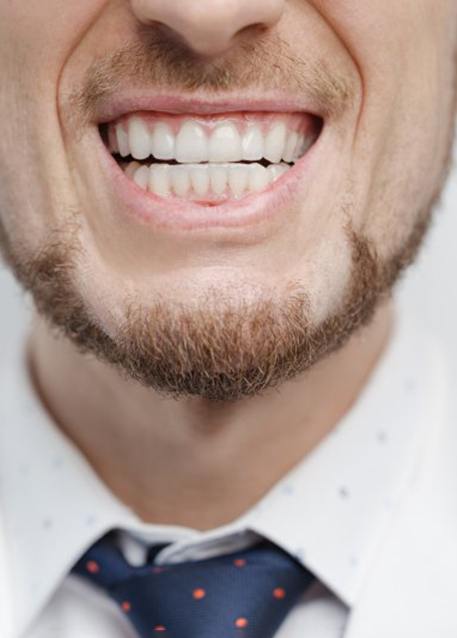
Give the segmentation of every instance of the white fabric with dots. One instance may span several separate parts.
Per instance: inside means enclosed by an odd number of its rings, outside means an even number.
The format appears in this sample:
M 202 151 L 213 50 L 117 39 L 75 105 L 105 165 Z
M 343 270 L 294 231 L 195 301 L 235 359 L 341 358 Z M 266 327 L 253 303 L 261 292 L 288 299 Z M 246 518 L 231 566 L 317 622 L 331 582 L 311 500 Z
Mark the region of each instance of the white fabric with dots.
M 67 574 L 72 565 L 100 535 L 112 528 L 123 529 L 118 538 L 127 559 L 138 565 L 144 558 L 144 543 L 171 543 L 157 555 L 156 563 L 191 560 L 233 551 L 253 543 L 260 533 L 297 557 L 321 581 L 288 616 L 275 638 L 342 638 L 350 612 L 357 604 L 359 593 L 395 504 L 408 488 L 408 477 L 422 429 L 422 407 L 427 398 L 429 375 L 433 374 L 427 336 L 410 317 L 400 316 L 389 346 L 355 405 L 319 446 L 270 490 L 255 507 L 227 526 L 205 532 L 179 527 L 144 524 L 132 511 L 117 500 L 96 475 L 79 450 L 56 427 L 42 407 L 28 379 L 22 343 L 18 343 L 13 358 L 0 362 L 0 559 L 0 638 L 135 638 L 121 611 L 91 585 Z

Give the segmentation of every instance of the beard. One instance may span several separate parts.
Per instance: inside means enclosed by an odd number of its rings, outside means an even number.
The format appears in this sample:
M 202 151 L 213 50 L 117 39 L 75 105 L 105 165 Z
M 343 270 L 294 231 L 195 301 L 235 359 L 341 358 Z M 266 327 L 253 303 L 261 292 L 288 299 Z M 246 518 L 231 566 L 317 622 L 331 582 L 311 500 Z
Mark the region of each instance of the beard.
M 196 396 L 209 401 L 234 401 L 258 395 L 303 373 L 324 357 L 343 346 L 358 329 L 370 322 L 377 307 L 390 296 L 395 283 L 404 269 L 414 260 L 430 222 L 432 205 L 426 215 L 422 215 L 399 251 L 385 262 L 377 256 L 374 245 L 347 226 L 346 234 L 351 247 L 352 268 L 350 283 L 337 311 L 319 324 L 313 324 L 305 286 L 299 282 L 291 283 L 278 298 L 266 297 L 250 302 L 223 298 L 217 289 L 210 289 L 195 307 L 182 305 L 169 298 L 158 298 L 152 306 L 145 307 L 139 301 L 126 304 L 125 318 L 114 337 L 110 336 L 93 317 L 75 283 L 75 257 L 82 254 L 76 227 L 50 242 L 32 259 L 18 258 L 0 224 L 0 243 L 4 254 L 17 279 L 31 293 L 38 312 L 47 319 L 52 330 L 70 340 L 81 353 L 95 355 L 98 359 L 115 367 L 123 377 L 134 380 L 168 398 Z

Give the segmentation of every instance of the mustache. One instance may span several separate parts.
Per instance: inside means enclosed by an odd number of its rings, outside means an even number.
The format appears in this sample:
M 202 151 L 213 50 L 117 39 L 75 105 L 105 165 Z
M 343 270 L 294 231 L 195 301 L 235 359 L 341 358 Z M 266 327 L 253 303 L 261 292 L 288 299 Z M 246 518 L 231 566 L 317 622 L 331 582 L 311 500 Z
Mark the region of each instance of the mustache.
M 244 90 L 252 90 L 310 96 L 323 117 L 336 117 L 345 110 L 354 98 L 355 87 L 349 79 L 331 71 L 325 59 L 312 60 L 295 55 L 289 44 L 278 35 L 254 38 L 250 41 L 243 40 L 230 52 L 218 59 L 210 60 L 200 57 L 172 32 L 159 25 L 154 27 L 138 24 L 135 41 L 118 49 L 104 57 L 95 59 L 86 71 L 82 84 L 64 99 L 63 106 L 71 116 L 81 118 L 81 123 L 94 121 L 99 104 L 113 96 L 125 86 L 178 92 L 191 94 L 200 91 L 210 94 L 229 92 L 235 94 Z

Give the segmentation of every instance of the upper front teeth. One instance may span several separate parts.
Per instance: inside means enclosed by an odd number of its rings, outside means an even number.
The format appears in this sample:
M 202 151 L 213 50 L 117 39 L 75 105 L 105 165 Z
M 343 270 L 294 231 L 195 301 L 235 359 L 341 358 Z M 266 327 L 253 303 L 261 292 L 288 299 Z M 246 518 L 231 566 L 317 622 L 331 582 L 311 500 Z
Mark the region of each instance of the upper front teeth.
M 264 138 L 260 129 L 258 126 L 250 126 L 242 138 L 242 151 L 243 159 L 249 161 L 256 161 L 262 159 L 264 150 Z
M 205 151 L 204 157 L 198 161 L 221 162 L 236 162 L 243 159 L 241 138 L 235 126 L 230 123 L 219 123 L 216 127 L 209 139 L 208 145 Z M 195 123 L 195 130 L 200 127 Z M 177 147 L 177 156 L 179 151 Z
M 171 160 L 175 158 L 175 140 L 170 128 L 165 124 L 159 122 L 156 126 L 152 136 L 150 136 L 145 126 L 143 125 L 141 134 L 137 128 L 137 136 L 143 135 L 146 142 L 150 142 L 149 152 L 148 156 L 152 154 L 156 159 L 165 160 Z M 130 125 L 128 139 L 131 146 L 135 141 L 135 132 Z M 132 156 L 137 159 L 146 159 L 144 158 L 136 157 L 132 152 Z
M 122 157 L 132 156 L 135 160 L 145 160 L 151 156 L 155 159 L 169 161 L 175 160 L 180 163 L 191 163 L 210 162 L 219 163 L 247 161 L 257 161 L 263 158 L 272 163 L 286 162 L 291 163 L 297 160 L 313 142 L 312 135 L 289 129 L 285 120 L 279 117 L 267 127 L 251 122 L 246 124 L 242 133 L 233 121 L 221 119 L 211 129 L 192 119 L 183 120 L 179 127 L 174 127 L 163 121 L 157 121 L 152 126 L 139 116 L 130 116 L 126 122 L 118 122 L 115 127 L 115 134 L 110 130 L 110 151 L 119 152 Z
M 182 126 L 176 139 L 175 150 L 176 160 L 182 163 L 189 162 L 200 162 L 207 153 L 207 141 L 206 136 L 202 128 L 197 126 L 193 122 L 189 121 Z

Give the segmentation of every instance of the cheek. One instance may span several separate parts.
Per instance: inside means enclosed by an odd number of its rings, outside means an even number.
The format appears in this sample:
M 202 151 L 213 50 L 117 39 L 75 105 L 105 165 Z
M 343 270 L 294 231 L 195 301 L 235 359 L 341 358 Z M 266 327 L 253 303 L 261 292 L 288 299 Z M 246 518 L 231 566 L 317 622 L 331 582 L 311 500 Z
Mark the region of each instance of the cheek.
M 454 95 L 451 89 L 455 68 L 451 70 L 449 63 L 452 58 L 449 52 L 441 57 L 442 66 L 448 69 L 447 77 L 439 81 L 441 70 L 423 67 L 423 86 L 419 85 L 405 77 L 405 85 L 409 87 L 402 92 L 402 99 L 398 99 L 384 135 L 373 143 L 376 152 L 372 152 L 374 160 L 368 182 L 369 188 L 365 194 L 363 208 L 364 212 L 360 227 L 364 234 L 375 243 L 380 257 L 386 259 L 399 250 L 418 222 L 430 214 L 441 190 L 448 170 L 453 137 Z
M 109 0 L 78 0 L 78 2 L 61 2 L 61 0 L 47 0 L 43 2 L 31 2 L 27 0 L 16 0 L 0 2 L 0 17 L 1 51 L 5 53 L 12 43 L 12 53 L 21 67 L 22 72 L 28 73 L 30 67 L 42 70 L 43 76 L 57 67 L 61 68 L 66 58 L 107 5 Z M 40 62 L 46 62 L 47 66 L 43 69 Z M 27 58 L 29 65 L 23 65 Z
M 2 128 L 0 163 L 0 212 L 2 224 L 13 242 L 25 250 L 33 250 L 47 234 L 57 210 L 74 206 L 66 166 L 66 159 L 62 148 L 59 118 L 56 107 L 60 78 L 68 57 L 106 4 L 106 0 L 81 0 L 63 3 L 58 0 L 47 0 L 43 2 L 31 2 L 24 0 L 0 2 L 0 120 L 9 124 Z
M 448 0 L 438 0 L 432 3 L 425 0 L 405 0 L 385 11 L 385 3 L 380 0 L 343 0 L 337 4 L 323 0 L 319 4 L 335 27 L 357 65 L 360 76 L 363 98 L 354 138 L 352 158 L 349 174 L 354 193 L 353 217 L 355 228 L 374 242 L 381 258 L 387 258 L 400 248 L 421 216 L 430 209 L 441 186 L 452 137 L 452 116 L 456 69 L 455 55 L 457 31 L 457 4 Z
M 306 260 L 300 264 L 300 270 L 295 273 L 294 281 L 301 282 L 309 298 L 310 304 L 310 321 L 316 326 L 330 317 L 333 313 L 338 311 L 346 298 L 352 279 L 352 254 L 350 242 L 343 228 L 339 225 L 333 231 L 326 233 L 325 239 L 320 241 L 311 249 L 307 251 Z

